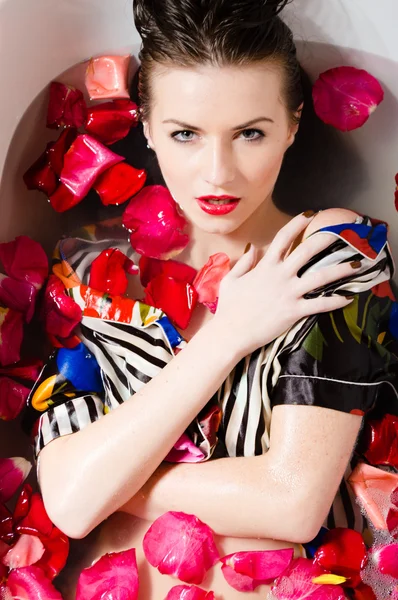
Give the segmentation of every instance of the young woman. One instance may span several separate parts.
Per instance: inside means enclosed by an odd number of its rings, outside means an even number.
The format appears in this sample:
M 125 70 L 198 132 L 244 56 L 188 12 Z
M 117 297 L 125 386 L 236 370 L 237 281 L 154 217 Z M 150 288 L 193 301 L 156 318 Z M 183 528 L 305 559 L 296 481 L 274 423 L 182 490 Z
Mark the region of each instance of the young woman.
M 286 150 L 293 144 L 303 108 L 300 69 L 291 32 L 278 15 L 286 1 L 268 0 L 135 0 L 134 7 L 136 26 L 142 37 L 140 91 L 142 121 L 149 146 L 155 151 L 166 185 L 189 224 L 190 244 L 175 258 L 199 270 L 215 252 L 229 255 L 233 268 L 221 283 L 216 314 L 199 304 L 186 330 L 178 330 L 160 310 L 131 300 L 130 323 L 99 313 L 85 312 L 77 334 L 85 346 L 58 352 L 49 362 L 30 398 L 31 423 L 36 422 L 36 451 L 40 486 L 49 516 L 68 536 L 81 539 L 106 519 L 90 561 L 106 552 L 136 547 L 141 579 L 140 598 L 161 600 L 176 582 L 147 565 L 142 552 L 142 538 L 153 520 L 171 509 L 196 515 L 214 530 L 221 553 L 295 546 L 313 540 L 322 525 L 364 528 L 365 522 L 345 480 L 360 458 L 358 440 L 364 414 L 375 408 L 378 400 L 397 402 L 392 382 L 398 370 L 386 325 L 389 315 L 379 287 L 393 275 L 393 264 L 386 238 L 387 225 L 342 208 L 291 216 L 276 208 L 272 196 Z M 119 248 L 138 264 L 139 257 L 129 245 L 127 232 L 114 221 L 60 242 L 57 262 L 75 283 L 69 292 L 85 311 L 91 262 L 106 248 Z M 49 394 L 40 385 L 56 372 L 68 379 L 66 363 L 80 352 L 85 354 L 87 377 Z M 195 464 L 171 463 L 166 458 L 184 432 L 202 455 Z M 242 596 L 227 585 L 219 569 L 211 569 L 202 587 L 231 600 Z M 127 296 L 132 300 L 144 297 L 137 277 L 131 277 Z M 246 597 L 265 597 L 263 585 Z

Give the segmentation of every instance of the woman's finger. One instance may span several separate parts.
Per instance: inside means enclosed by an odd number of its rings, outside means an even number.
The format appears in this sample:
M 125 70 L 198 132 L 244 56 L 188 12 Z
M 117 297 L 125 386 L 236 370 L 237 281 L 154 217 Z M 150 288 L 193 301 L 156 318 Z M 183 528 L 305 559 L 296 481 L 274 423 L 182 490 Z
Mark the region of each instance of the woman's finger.
M 251 243 L 248 249 L 238 260 L 227 276 L 238 278 L 244 275 L 248 272 L 254 267 L 256 263 L 257 249 Z
M 313 299 L 301 299 L 298 306 L 299 312 L 303 317 L 315 315 L 320 313 L 331 312 L 345 307 L 355 300 L 354 294 L 348 297 L 334 295 L 336 296 L 325 297 L 321 297 Z
M 292 251 L 284 260 L 284 265 L 292 275 L 299 272 L 301 268 L 305 265 L 321 252 L 325 250 L 338 239 L 333 234 L 327 233 L 323 233 L 318 235 L 314 234 L 307 238 Z
M 360 272 L 362 265 L 360 261 L 352 261 L 328 267 L 322 267 L 319 271 L 306 273 L 301 277 L 297 279 L 297 290 L 300 297 L 304 296 L 306 294 L 331 283 L 336 283 L 336 286 L 342 281 L 352 277 L 354 273 Z
M 267 261 L 270 260 L 278 262 L 283 259 L 285 255 L 295 241 L 299 234 L 303 232 L 309 224 L 315 215 L 314 211 L 306 211 L 306 212 L 296 216 L 278 231 L 266 252 L 265 256 Z

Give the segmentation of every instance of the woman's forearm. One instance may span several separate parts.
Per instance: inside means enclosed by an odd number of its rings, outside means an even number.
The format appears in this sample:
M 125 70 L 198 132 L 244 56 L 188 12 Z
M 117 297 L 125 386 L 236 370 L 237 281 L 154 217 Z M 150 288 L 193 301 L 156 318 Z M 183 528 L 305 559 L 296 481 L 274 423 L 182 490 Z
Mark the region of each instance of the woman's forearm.
M 82 537 L 128 501 L 144 484 L 160 464 L 184 431 L 224 381 L 241 357 L 234 349 L 235 345 L 226 332 L 219 330 L 219 325 L 210 321 L 196 334 L 185 348 L 153 379 L 141 390 L 118 408 L 81 431 L 63 438 L 55 440 L 43 449 L 40 455 L 39 480 L 47 511 L 55 523 L 71 537 Z
M 161 465 L 137 494 L 119 510 L 151 521 L 168 511 L 179 511 L 195 515 L 211 527 L 216 534 L 235 537 L 271 538 L 296 543 L 303 543 L 313 538 L 321 524 L 313 522 L 308 510 L 308 495 L 296 479 L 273 467 L 271 461 L 271 456 L 264 455 L 259 457 L 226 458 L 195 464 L 182 464 L 172 465 L 165 463 Z

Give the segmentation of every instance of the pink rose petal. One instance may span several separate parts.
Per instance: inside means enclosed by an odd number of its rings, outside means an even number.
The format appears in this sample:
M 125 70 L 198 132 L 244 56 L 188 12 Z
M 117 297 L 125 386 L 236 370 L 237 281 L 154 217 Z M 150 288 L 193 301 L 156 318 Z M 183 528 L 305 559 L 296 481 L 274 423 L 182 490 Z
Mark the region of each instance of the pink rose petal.
M 5 366 L 18 362 L 20 358 L 20 350 L 23 338 L 23 314 L 8 308 L 2 308 L 0 305 L 0 365 Z
M 62 127 L 71 127 L 78 128 L 82 127 L 85 122 L 86 116 L 86 106 L 83 95 L 81 91 L 72 87 L 59 82 L 53 81 L 50 85 L 50 94 L 47 118 L 47 127 L 55 129 Z
M 187 434 L 184 433 L 179 439 L 164 460 L 171 463 L 195 463 L 200 462 L 204 460 L 205 456 L 201 450 L 194 444 Z
M 189 244 L 189 237 L 183 232 L 187 224 L 184 218 L 178 213 L 176 204 L 166 187 L 158 186 L 147 186 L 132 199 L 125 211 L 123 217 L 123 224 L 131 233 L 130 241 L 133 248 L 140 254 L 147 257 L 166 260 L 175 257 Z
M 294 551 L 291 547 L 286 549 L 263 551 L 257 551 L 239 552 L 228 555 L 220 559 L 222 563 L 227 565 L 233 569 L 238 573 L 249 576 L 254 579 L 266 582 L 270 582 L 281 575 L 290 564 L 293 558 Z
M 321 74 L 314 86 L 313 91 L 314 108 L 320 119 L 342 131 L 350 131 L 361 127 L 382 101 L 384 97 L 384 92 L 379 82 L 367 72 L 350 66 L 344 66 L 331 69 Z
M 33 316 L 35 306 L 37 290 L 33 285 L 26 282 L 16 280 L 0 273 L 0 303 L 7 307 L 20 312 L 25 315 L 26 322 L 30 322 Z
M 211 256 L 206 264 L 199 272 L 194 280 L 193 285 L 198 293 L 200 303 L 215 303 L 217 300 L 219 292 L 219 287 L 222 280 L 230 271 L 230 259 L 225 253 L 218 253 Z
M 128 83 L 129 68 L 131 57 L 129 54 L 122 56 L 103 56 L 91 59 L 87 67 L 86 74 L 85 84 L 91 100 L 104 99 L 129 98 Z
M 373 563 L 375 563 L 378 569 L 382 574 L 391 576 L 398 580 L 398 544 L 397 543 L 393 544 L 390 544 L 377 547 L 372 550 L 370 555 Z
M 11 571 L 7 581 L 7 585 L 12 597 L 19 600 L 63 600 L 61 595 L 46 577 L 42 569 L 34 566 L 29 567 L 19 568 Z
M 38 536 L 28 535 L 21 535 L 16 544 L 9 551 L 3 559 L 3 564 L 7 566 L 11 569 L 21 568 L 30 566 L 40 560 L 46 550 Z
M 222 567 L 222 573 L 225 579 L 230 586 L 235 589 L 241 592 L 250 592 L 254 590 L 261 582 L 256 581 L 251 577 L 241 574 L 237 573 L 234 569 L 227 565 L 223 564 Z
M 8 502 L 27 477 L 32 467 L 31 463 L 21 457 L 14 458 L 0 458 L 0 503 Z
M 196 276 L 197 272 L 194 268 L 181 262 L 172 260 L 159 260 L 142 256 L 139 261 L 140 279 L 143 286 L 146 287 L 150 281 L 159 275 L 163 274 L 176 280 L 179 281 L 192 284 Z
M 67 189 L 80 199 L 85 197 L 101 173 L 102 173 L 112 166 L 124 160 L 124 158 L 114 153 L 94 138 L 86 134 L 76 136 L 77 137 L 64 157 L 64 166 L 61 173 L 60 179 Z
M 135 548 L 120 552 L 107 554 L 103 556 L 92 566 L 82 571 L 78 581 L 76 596 L 76 600 L 136 600 L 138 597 L 139 585 Z
M 339 586 L 327 584 L 315 584 L 311 580 L 325 574 L 325 571 L 308 559 L 302 558 L 294 559 L 287 569 L 275 582 L 271 589 L 273 599 L 284 600 L 345 600 L 345 595 L 343 589 Z
M 39 243 L 27 236 L 18 236 L 14 241 L 0 244 L 0 260 L 7 275 L 19 281 L 23 281 L 33 285 L 37 290 L 41 288 L 48 275 L 48 259 L 43 249 Z
M 180 586 L 174 586 L 169 592 L 165 600 L 215 600 L 215 594 L 211 591 L 208 592 L 196 586 L 178 585 Z
M 157 567 L 160 573 L 174 576 L 186 583 L 201 584 L 207 572 L 219 560 L 219 554 L 215 545 L 212 530 L 195 516 L 179 512 L 167 512 L 156 520 L 148 530 L 143 541 L 144 552 L 147 559 L 152 566 Z

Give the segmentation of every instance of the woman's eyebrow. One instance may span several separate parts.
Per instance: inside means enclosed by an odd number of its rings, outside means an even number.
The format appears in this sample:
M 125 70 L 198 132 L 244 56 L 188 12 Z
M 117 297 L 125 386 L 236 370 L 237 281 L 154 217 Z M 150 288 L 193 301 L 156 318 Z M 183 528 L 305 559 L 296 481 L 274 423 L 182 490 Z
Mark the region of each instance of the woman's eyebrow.
M 251 120 L 243 124 L 233 128 L 232 131 L 235 131 L 247 128 L 258 122 L 262 121 L 266 121 L 271 123 L 275 123 L 271 118 L 265 117 L 260 117 Z M 199 131 L 204 131 L 199 128 L 195 126 L 173 119 L 169 119 L 162 121 L 163 124 L 170 123 L 175 124 L 183 128 L 183 129 Z

